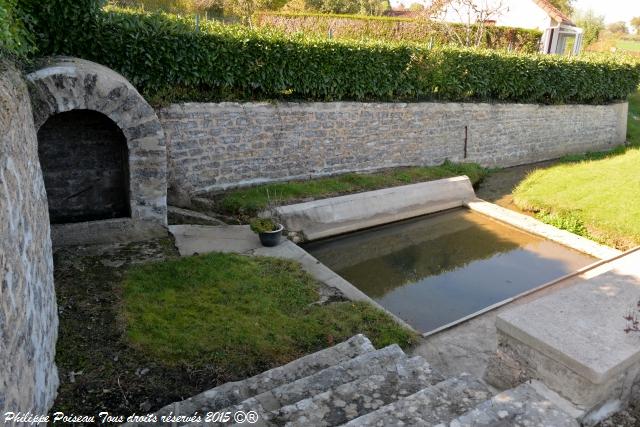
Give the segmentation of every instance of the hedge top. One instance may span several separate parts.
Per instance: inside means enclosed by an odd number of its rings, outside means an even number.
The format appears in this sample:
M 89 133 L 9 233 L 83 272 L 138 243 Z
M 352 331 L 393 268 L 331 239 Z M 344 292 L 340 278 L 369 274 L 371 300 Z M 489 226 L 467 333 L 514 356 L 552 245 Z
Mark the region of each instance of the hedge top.
M 568 57 L 531 54 L 527 55 L 490 50 L 444 47 L 429 48 L 426 44 L 373 41 L 332 40 L 304 35 L 286 35 L 280 31 L 265 29 L 253 30 L 242 26 L 222 24 L 210 21 L 200 23 L 197 29 L 193 18 L 110 8 L 96 15 L 92 25 L 77 27 L 83 33 L 76 38 L 70 35 L 74 27 L 58 20 L 50 22 L 40 18 L 40 33 L 65 33 L 65 40 L 74 39 L 72 43 L 48 36 L 49 43 L 40 49 L 42 53 L 74 55 L 101 63 L 120 72 L 153 101 L 184 101 L 284 99 L 334 101 L 340 100 L 377 101 L 488 101 L 553 104 L 568 103 L 602 104 L 624 99 L 637 88 L 640 77 L 640 62 L 628 57 L 604 55 Z

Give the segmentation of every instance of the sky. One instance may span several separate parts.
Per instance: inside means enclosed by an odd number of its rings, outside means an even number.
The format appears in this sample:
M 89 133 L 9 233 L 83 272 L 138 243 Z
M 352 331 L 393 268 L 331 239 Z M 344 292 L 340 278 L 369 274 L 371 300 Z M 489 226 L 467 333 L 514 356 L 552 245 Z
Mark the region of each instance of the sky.
M 605 22 L 608 23 L 622 21 L 628 22 L 633 17 L 640 16 L 640 0 L 575 0 L 573 4 L 576 9 L 583 10 L 593 9 L 596 14 L 605 16 Z

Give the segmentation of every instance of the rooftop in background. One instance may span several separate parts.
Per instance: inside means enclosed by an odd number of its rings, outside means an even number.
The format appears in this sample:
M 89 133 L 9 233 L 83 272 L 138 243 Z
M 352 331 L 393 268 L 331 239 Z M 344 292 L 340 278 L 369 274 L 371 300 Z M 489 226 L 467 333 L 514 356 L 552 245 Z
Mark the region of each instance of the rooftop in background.
M 562 24 L 567 24 L 573 26 L 575 26 L 570 17 L 569 17 L 556 7 L 547 0 L 533 0 L 535 3 L 552 17 L 553 19 Z

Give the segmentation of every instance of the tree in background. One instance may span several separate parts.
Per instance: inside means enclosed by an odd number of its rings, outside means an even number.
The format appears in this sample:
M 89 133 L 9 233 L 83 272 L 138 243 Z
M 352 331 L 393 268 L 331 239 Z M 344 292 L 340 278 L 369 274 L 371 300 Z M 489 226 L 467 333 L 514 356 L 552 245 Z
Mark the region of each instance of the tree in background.
M 573 12 L 573 2 L 576 0 L 549 0 L 549 2 L 559 9 L 561 11 L 567 15 L 571 15 Z
M 640 17 L 635 17 L 631 19 L 630 24 L 634 29 L 636 33 L 636 34 L 640 34 Z
M 413 3 L 409 6 L 409 10 L 413 12 L 419 12 L 424 11 L 425 7 L 423 4 L 419 3 Z
M 383 15 L 385 11 L 390 10 L 390 5 L 389 0 L 291 0 L 282 7 L 282 11 L 293 12 L 312 12 L 334 14 L 350 14 L 373 15 Z M 276 9 L 279 7 L 273 7 L 270 9 Z M 230 1 L 240 1 L 238 0 L 227 0 Z
M 628 30 L 625 22 L 623 21 L 618 21 L 620 22 L 615 22 L 610 24 L 607 26 L 607 30 L 615 34 L 627 34 Z
M 485 28 L 488 22 L 494 21 L 507 10 L 507 2 L 504 0 L 499 0 L 494 2 L 490 2 L 479 0 L 434 0 L 430 6 L 421 14 L 426 19 L 439 21 L 442 26 L 451 40 L 456 40 L 456 43 L 462 46 L 481 46 L 485 33 Z M 456 16 L 458 21 L 464 26 L 464 31 L 461 32 L 447 21 L 450 15 Z
M 582 28 L 584 32 L 583 41 L 585 47 L 597 42 L 601 31 L 605 28 L 604 20 L 604 16 L 598 15 L 592 10 L 585 11 L 578 11 L 574 12 L 572 19 L 578 27 Z

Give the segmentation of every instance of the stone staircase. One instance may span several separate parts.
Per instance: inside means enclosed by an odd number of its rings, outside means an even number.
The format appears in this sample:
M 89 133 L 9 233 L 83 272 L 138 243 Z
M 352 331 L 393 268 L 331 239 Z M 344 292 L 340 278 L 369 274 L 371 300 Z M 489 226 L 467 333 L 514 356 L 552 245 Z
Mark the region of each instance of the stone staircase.
M 478 379 L 466 374 L 451 378 L 443 378 L 421 357 L 408 357 L 396 344 L 377 350 L 364 335 L 357 335 L 347 341 L 242 381 L 225 384 L 185 400 L 166 406 L 156 413 L 159 419 L 163 415 L 191 415 L 197 413 L 203 416 L 208 412 L 255 411 L 259 417 L 253 426 L 429 426 L 448 427 L 477 426 L 579 426 L 574 419 L 536 392 L 530 384 L 524 384 L 494 396 L 488 387 Z M 165 423 L 165 425 L 226 425 L 235 425 L 232 421 L 218 424 L 210 422 L 188 423 Z M 127 426 L 145 425 L 131 423 Z

